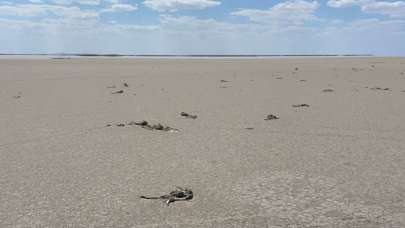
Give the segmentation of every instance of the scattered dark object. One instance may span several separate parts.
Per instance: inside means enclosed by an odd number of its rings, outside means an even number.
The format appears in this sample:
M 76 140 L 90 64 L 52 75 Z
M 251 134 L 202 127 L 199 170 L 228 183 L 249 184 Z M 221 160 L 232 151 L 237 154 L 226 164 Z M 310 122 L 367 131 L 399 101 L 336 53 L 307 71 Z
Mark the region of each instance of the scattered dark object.
M 301 79 L 303 80 L 299 80 L 302 82 L 306 82 L 308 80 Z
M 186 118 L 197 119 L 197 115 L 192 115 L 185 112 L 181 112 L 181 114 L 180 115 Z
M 325 89 L 321 91 L 325 92 L 334 92 L 334 90 L 332 89 Z
M 124 90 L 120 90 L 118 91 L 111 93 L 113 94 L 123 94 L 124 92 Z
M 402 75 L 404 75 L 404 72 L 399 73 Z
M 133 121 L 130 122 L 126 124 L 130 126 L 137 125 L 138 125 L 137 122 Z
M 310 107 L 310 105 L 306 104 L 299 104 L 295 105 L 293 105 L 291 106 L 297 108 L 302 107 Z
M 150 124 L 146 121 L 136 122 L 133 121 L 128 124 L 129 125 L 135 125 L 140 126 L 145 129 L 148 130 L 154 130 L 170 132 L 175 132 L 179 130 L 177 129 L 166 126 L 164 126 L 161 124 L 160 123 L 152 125 Z
M 280 118 L 272 114 L 269 115 L 266 117 L 267 118 L 263 120 L 275 120 Z
M 405 90 L 400 91 L 403 92 L 405 92 Z
M 254 130 L 254 128 L 252 127 L 249 127 L 244 129 L 248 130 Z
M 114 86 L 109 86 L 106 88 L 116 88 L 116 86 L 112 85 Z
M 148 126 L 149 125 L 148 121 L 144 121 L 146 120 L 139 122 L 137 122 L 133 121 L 127 125 L 136 125 L 144 127 L 144 126 Z
M 147 121 L 143 121 L 139 122 L 132 121 L 127 124 L 129 126 L 134 126 L 134 125 L 142 127 L 143 129 L 150 130 L 154 130 L 170 132 L 176 132 L 179 130 L 177 129 L 166 126 L 161 125 L 163 124 L 157 123 L 159 124 L 150 125 Z M 122 123 L 121 123 L 116 125 L 118 127 L 124 127 L 127 125 Z M 111 124 L 107 124 L 106 127 L 110 127 L 112 126 Z
M 175 202 L 178 201 L 188 201 L 192 199 L 193 199 L 193 194 L 192 190 L 186 188 L 186 189 L 176 186 L 176 188 L 179 190 L 175 190 L 166 195 L 164 195 L 157 197 L 153 197 L 141 196 L 139 197 L 143 199 L 162 200 L 166 200 L 166 204 L 169 206 L 170 204 Z
M 381 90 L 388 91 L 391 89 L 389 88 L 384 88 L 378 87 L 374 87 L 370 89 L 373 90 Z
M 22 92 L 18 92 L 17 95 L 13 96 L 14 99 L 18 99 L 21 98 Z
M 226 83 L 230 81 L 224 80 L 220 80 L 221 83 Z
M 123 87 L 128 87 L 130 86 L 126 83 L 122 84 L 125 86 Z
M 300 69 L 297 67 L 296 66 L 295 71 L 298 71 Z
M 152 125 L 152 129 L 159 130 L 163 130 L 166 128 L 164 126 L 159 123 L 158 124 Z

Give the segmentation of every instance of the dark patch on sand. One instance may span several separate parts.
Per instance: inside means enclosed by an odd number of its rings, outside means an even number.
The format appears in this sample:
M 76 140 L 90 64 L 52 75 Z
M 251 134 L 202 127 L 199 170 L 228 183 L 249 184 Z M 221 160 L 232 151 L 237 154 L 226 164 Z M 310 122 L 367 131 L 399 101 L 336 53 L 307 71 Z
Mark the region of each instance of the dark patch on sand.
M 385 91 L 389 91 L 392 89 L 388 88 L 374 87 L 370 88 L 372 90 L 378 90 Z
M 145 121 L 137 122 L 132 121 L 127 125 L 133 125 L 142 127 L 143 129 L 150 130 L 154 130 L 170 132 L 176 132 L 179 130 L 168 126 L 165 126 L 159 123 L 157 124 L 153 124 L 153 125 L 148 122 L 144 120 Z
M 118 91 L 110 93 L 112 94 L 123 94 L 124 92 L 124 90 L 120 90 Z
M 297 105 L 292 105 L 292 107 L 297 108 L 304 107 L 308 108 L 306 107 L 310 107 L 310 105 L 306 104 L 295 104 Z
M 180 115 L 186 118 L 193 119 L 197 119 L 198 116 L 196 115 L 189 114 L 185 112 L 181 112 Z
M 173 203 L 177 201 L 188 201 L 193 199 L 193 191 L 190 189 L 185 188 L 177 187 L 177 190 L 172 191 L 168 194 L 160 196 L 154 197 L 155 196 L 150 197 L 146 196 L 140 196 L 141 199 L 162 200 L 166 200 L 166 205 L 168 206 L 172 203 Z
M 280 118 L 275 115 L 271 114 L 269 114 L 264 120 L 268 121 L 271 120 L 276 120 Z

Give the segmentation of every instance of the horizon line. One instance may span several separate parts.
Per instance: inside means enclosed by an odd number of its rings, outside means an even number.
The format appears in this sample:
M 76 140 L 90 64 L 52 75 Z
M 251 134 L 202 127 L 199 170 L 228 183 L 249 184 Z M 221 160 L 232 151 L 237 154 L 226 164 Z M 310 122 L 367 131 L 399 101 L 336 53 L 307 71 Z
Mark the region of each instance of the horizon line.
M 349 56 L 358 57 L 366 57 L 375 56 L 372 54 L 116 54 L 106 53 L 102 54 L 88 53 L 42 53 L 38 54 L 28 53 L 0 53 L 0 56 L 66 56 L 89 57 L 307 57 L 305 56 L 312 57 L 322 56 L 329 57 L 335 57 L 343 56 L 351 57 Z

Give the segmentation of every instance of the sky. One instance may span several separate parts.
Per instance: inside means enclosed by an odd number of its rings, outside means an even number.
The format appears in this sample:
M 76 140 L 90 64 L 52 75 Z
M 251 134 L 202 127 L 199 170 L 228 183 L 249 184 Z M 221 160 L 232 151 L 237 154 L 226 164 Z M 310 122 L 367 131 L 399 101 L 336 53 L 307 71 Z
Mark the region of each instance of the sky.
M 35 54 L 44 53 L 147 54 L 171 54 L 175 55 L 204 54 L 208 55 L 223 54 L 254 54 L 258 55 L 315 54 L 370 54 L 382 56 L 405 56 L 405 1 L 377 0 L 244 0 L 0 0 L 0 53 L 20 53 Z

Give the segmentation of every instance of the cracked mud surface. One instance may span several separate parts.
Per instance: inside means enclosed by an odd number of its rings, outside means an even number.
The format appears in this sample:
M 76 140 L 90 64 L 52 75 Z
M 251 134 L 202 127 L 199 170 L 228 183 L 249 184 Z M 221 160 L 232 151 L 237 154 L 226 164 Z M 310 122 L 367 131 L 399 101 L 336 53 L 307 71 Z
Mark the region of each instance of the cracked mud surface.
M 307 177 L 301 174 L 296 174 L 285 172 L 276 172 L 274 173 L 266 173 L 253 175 L 249 177 L 243 178 L 235 189 L 234 195 L 240 197 L 239 201 L 261 208 L 263 214 L 270 215 L 283 220 L 288 224 L 300 227 L 377 227 L 385 226 L 394 227 L 400 227 L 404 225 L 405 210 L 390 211 L 384 208 L 385 205 L 371 204 L 352 197 L 344 191 L 342 184 L 331 178 L 323 177 Z
M 349 228 L 403 228 L 405 223 L 405 106 L 403 77 L 398 74 L 404 71 L 405 58 L 292 58 L 294 59 L 213 60 L 76 59 L 52 61 L 46 60 L 0 60 L 0 228 L 30 227 L 192 227 Z M 167 194 L 176 185 L 193 189 L 194 196 L 191 201 L 175 203 L 170 206 L 151 200 L 142 200 L 138 196 L 149 193 Z M 181 130 L 173 134 L 152 130 L 166 128 L 158 122 Z M 199 115 L 196 120 L 187 120 L 179 115 L 182 110 Z M 270 113 L 276 114 L 280 119 L 268 122 L 263 120 Z M 365 86 L 387 88 L 391 91 L 373 91 Z M 333 88 L 336 92 L 326 95 L 321 89 Z M 129 120 L 150 120 L 139 126 Z M 113 95 L 109 92 L 125 89 L 123 95 Z M 290 106 L 309 103 L 310 108 Z M 300 67 L 296 74 L 291 74 L 295 67 Z M 20 92 L 21 99 L 11 98 Z M 229 83 L 220 83 L 220 79 L 228 79 Z M 230 85 L 227 90 L 217 88 Z M 376 66 L 370 72 L 371 64 Z M 114 84 L 116 88 L 106 89 Z

